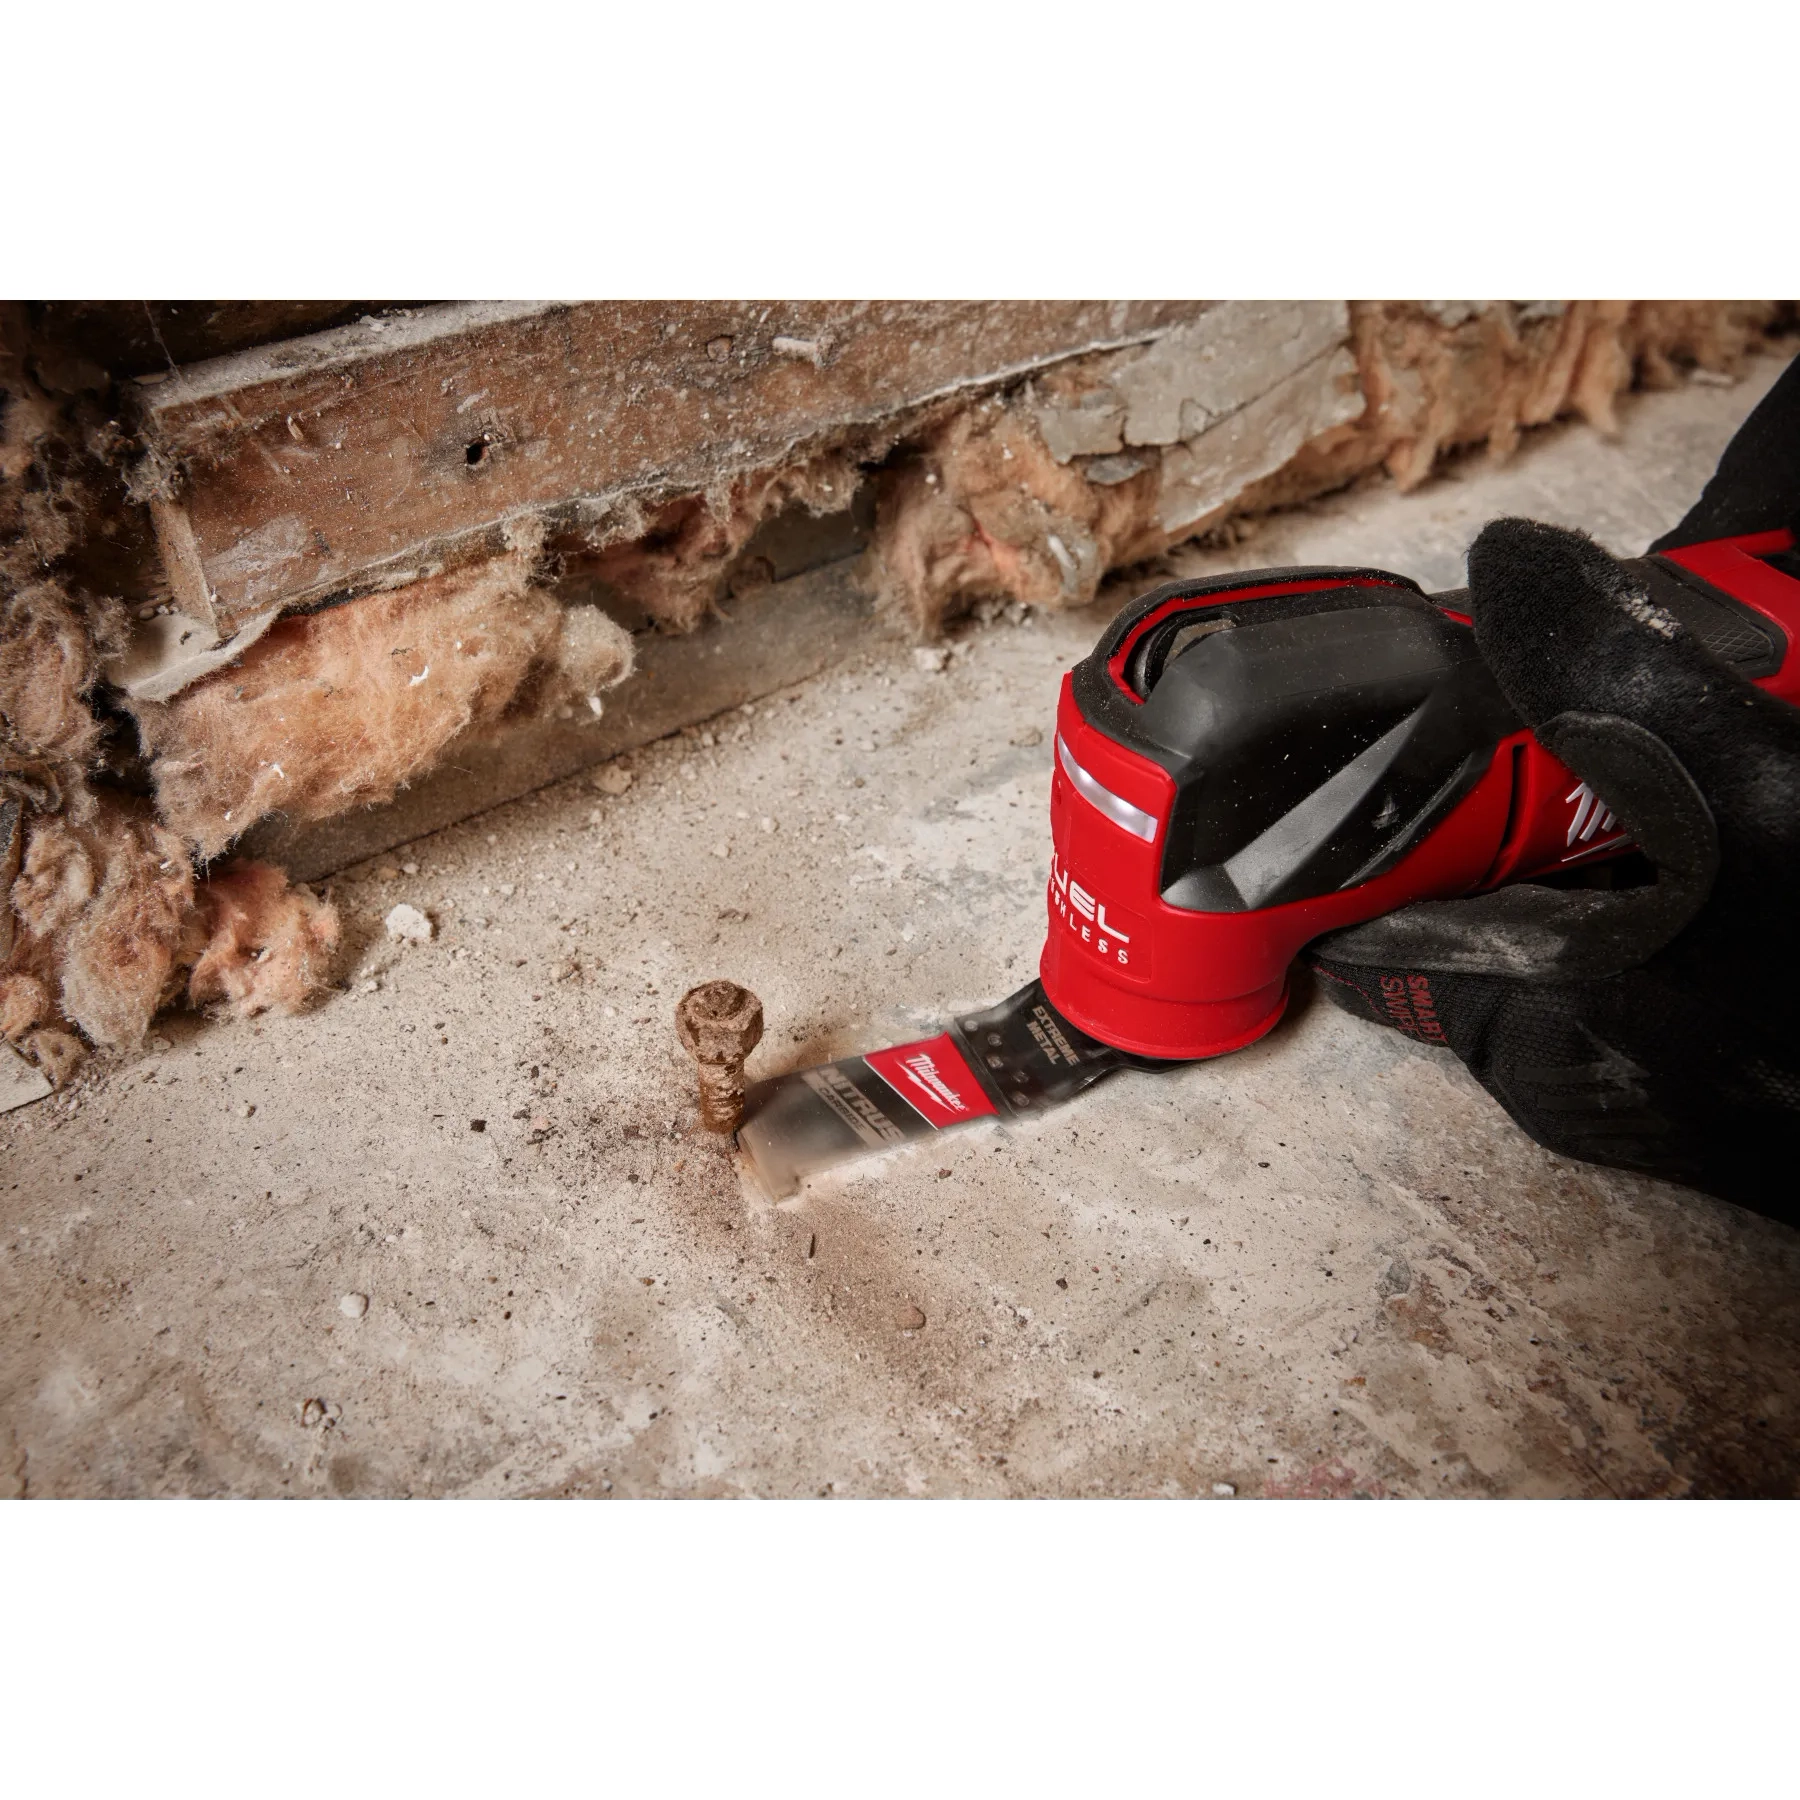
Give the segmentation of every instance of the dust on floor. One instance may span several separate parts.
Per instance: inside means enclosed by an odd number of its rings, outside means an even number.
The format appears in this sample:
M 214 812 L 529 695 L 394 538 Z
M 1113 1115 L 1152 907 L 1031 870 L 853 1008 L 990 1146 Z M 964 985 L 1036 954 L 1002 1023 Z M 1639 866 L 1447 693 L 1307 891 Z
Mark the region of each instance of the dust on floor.
M 308 1016 L 218 1023 L 174 1017 L 142 1059 L 98 1058 L 68 1093 L 0 1119 L 0 1485 L 29 1495 L 1791 1494 L 1800 1480 L 1800 1236 L 1690 1192 L 1557 1159 L 1520 1136 L 1449 1056 L 1309 1003 L 1251 1051 L 1158 1078 L 1127 1075 L 1031 1128 L 984 1126 L 852 1167 L 770 1207 L 695 1120 L 691 1073 L 670 1018 L 687 985 L 725 974 L 762 995 L 769 1029 L 750 1067 L 763 1074 L 919 1033 L 1026 980 L 1040 941 L 1054 684 L 1098 631 L 1107 603 L 1085 614 L 970 626 L 947 659 L 867 660 L 438 835 L 340 879 L 342 991 Z M 1614 549 L 1636 551 L 1693 496 L 1724 439 L 1776 370 L 1742 384 L 1631 399 L 1616 446 L 1577 429 L 1545 436 L 1503 471 L 1469 463 L 1411 498 L 1374 488 L 1276 519 L 1233 553 L 1190 554 L 1181 566 L 1372 559 L 1447 587 L 1478 523 L 1507 509 L 1590 526 Z M 431 919 L 429 942 L 391 939 L 382 922 L 402 902 Z

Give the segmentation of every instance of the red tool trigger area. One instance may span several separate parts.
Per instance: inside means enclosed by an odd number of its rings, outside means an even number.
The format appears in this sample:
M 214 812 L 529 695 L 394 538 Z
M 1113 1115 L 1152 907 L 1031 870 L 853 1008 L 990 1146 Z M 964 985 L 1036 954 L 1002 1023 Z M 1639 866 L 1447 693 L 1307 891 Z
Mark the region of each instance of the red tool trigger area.
M 1660 555 L 1769 618 L 1787 639 L 1783 665 L 1774 673 L 1757 679 L 1755 684 L 1790 704 L 1800 705 L 1800 610 L 1800 582 L 1763 559 L 1795 548 L 1795 533 L 1784 528 L 1666 550 Z
M 948 1033 L 934 1038 L 866 1054 L 863 1060 L 886 1084 L 936 1129 L 997 1113 L 997 1108 Z

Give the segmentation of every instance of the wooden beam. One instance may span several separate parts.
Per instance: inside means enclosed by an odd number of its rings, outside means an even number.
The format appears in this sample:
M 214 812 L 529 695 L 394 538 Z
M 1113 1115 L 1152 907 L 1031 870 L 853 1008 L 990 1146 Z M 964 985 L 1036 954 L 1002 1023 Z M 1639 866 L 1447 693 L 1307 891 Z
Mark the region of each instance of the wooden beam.
M 555 529 L 605 536 L 625 507 L 707 489 L 844 432 L 898 418 L 945 396 L 1004 384 L 1073 355 L 1148 341 L 1207 310 L 1207 302 L 685 302 L 454 303 L 364 322 L 180 369 L 136 384 L 138 425 L 148 445 L 184 472 L 182 503 L 195 559 L 224 630 L 248 615 L 402 582 L 496 549 L 507 523 L 539 514 Z

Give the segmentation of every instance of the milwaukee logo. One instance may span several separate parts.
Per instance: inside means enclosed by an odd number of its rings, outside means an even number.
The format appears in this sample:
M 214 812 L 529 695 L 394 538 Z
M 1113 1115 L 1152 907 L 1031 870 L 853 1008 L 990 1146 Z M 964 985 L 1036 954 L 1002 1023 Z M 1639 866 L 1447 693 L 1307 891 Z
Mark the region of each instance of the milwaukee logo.
M 1130 966 L 1131 933 L 1122 928 L 1122 915 L 1109 916 L 1106 903 L 1073 878 L 1053 852 L 1049 894 L 1052 913 L 1085 945 L 1098 955 L 1121 966 Z M 1130 922 L 1135 931 L 1138 922 L 1133 918 Z
M 948 1033 L 935 1038 L 869 1053 L 863 1061 L 890 1088 L 932 1127 L 939 1128 L 991 1114 L 997 1109 Z
M 914 1085 L 946 1107 L 959 1114 L 968 1114 L 969 1108 L 957 1090 L 944 1080 L 929 1052 L 921 1050 L 900 1059 L 900 1066 L 905 1075 Z
M 1575 809 L 1568 826 L 1565 841 L 1569 851 L 1562 860 L 1567 862 L 1627 841 L 1627 834 L 1621 832 L 1609 837 L 1603 835 L 1613 831 L 1617 822 L 1614 813 L 1586 783 L 1582 782 L 1565 797 L 1565 803 L 1573 803 Z

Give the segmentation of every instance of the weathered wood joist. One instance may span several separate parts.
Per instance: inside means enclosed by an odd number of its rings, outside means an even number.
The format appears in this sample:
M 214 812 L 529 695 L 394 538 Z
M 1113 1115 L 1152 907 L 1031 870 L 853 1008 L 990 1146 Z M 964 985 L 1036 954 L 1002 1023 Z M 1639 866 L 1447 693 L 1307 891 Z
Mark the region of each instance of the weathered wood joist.
M 840 434 L 879 425 L 955 396 L 971 396 L 1080 354 L 1141 344 L 1206 310 L 1199 302 L 652 302 L 563 304 L 471 302 L 428 307 L 218 359 L 136 383 L 138 430 L 171 479 L 158 528 L 173 591 L 185 610 L 208 606 L 226 631 L 272 608 L 304 607 L 375 587 L 402 586 L 500 549 L 503 530 L 527 515 L 596 549 L 643 529 L 647 510 L 676 495 L 705 493 Z

